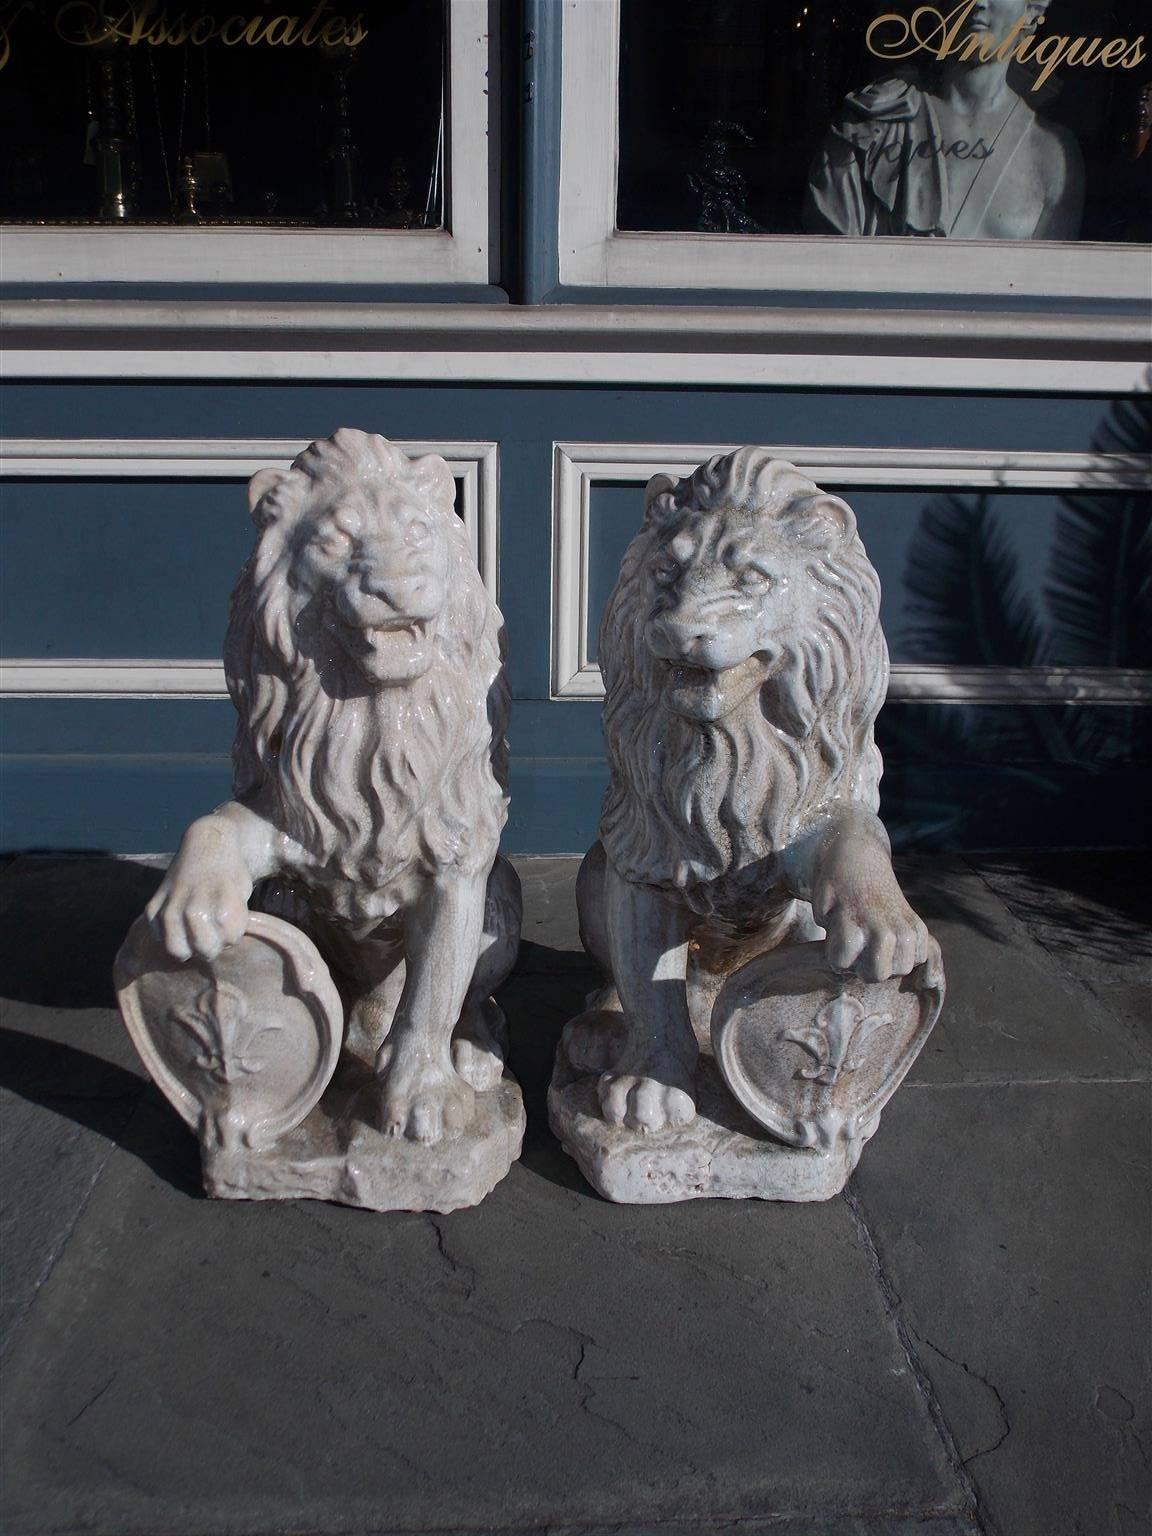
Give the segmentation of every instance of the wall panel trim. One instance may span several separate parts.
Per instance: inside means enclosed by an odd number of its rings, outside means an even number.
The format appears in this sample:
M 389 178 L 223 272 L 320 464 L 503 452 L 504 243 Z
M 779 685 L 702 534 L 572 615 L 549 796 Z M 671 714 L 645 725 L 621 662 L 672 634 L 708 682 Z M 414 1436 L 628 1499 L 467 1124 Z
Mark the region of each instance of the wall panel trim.
M 601 700 L 605 694 L 600 669 L 590 658 L 589 573 L 591 492 L 596 483 L 624 482 L 641 486 L 658 471 L 683 477 L 712 455 L 732 450 L 734 444 L 683 444 L 556 442 L 553 446 L 551 697 L 555 700 Z M 1152 456 L 783 445 L 770 448 L 774 456 L 790 461 L 828 489 L 868 486 L 923 489 L 1096 490 L 1152 489 Z M 1152 703 L 1152 671 L 1080 668 L 986 668 L 894 665 L 891 674 L 889 699 L 941 703 Z
M 299 439 L 177 439 L 0 439 L 0 477 L 15 478 L 109 479 L 170 478 L 182 480 L 225 479 L 244 481 L 263 467 L 287 468 L 308 443 Z M 483 581 L 494 597 L 498 598 L 499 556 L 499 475 L 498 444 L 490 441 L 430 441 L 396 440 L 394 445 L 412 457 L 435 452 L 443 457 L 461 486 L 461 513 Z
M 1078 703 L 1129 705 L 1152 703 L 1152 672 L 1132 669 L 965 667 L 896 665 L 891 668 L 890 701 L 993 704 Z M 205 660 L 53 658 L 19 658 L 0 661 L 0 697 L 77 699 L 204 700 L 228 698 L 223 664 Z M 598 670 L 588 670 L 572 680 L 572 687 L 561 697 L 597 700 L 604 696 Z
M 206 660 L 54 658 L 13 658 L 0 661 L 0 697 L 21 698 L 184 700 L 228 698 L 223 663 Z

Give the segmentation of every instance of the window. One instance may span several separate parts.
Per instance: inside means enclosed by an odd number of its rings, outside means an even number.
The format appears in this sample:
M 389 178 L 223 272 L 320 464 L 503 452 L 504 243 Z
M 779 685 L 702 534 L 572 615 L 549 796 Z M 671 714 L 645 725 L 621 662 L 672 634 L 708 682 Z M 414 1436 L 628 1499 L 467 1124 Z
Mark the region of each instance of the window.
M 907 0 L 633 0 L 580 4 L 565 7 L 561 233 L 562 280 L 572 283 L 706 287 L 1138 297 L 1149 287 L 1146 243 L 1152 236 L 1152 45 L 1140 32 L 1143 0 L 965 0 L 935 8 Z
M 0 119 L 6 150 L 0 186 L 5 275 L 9 280 L 91 279 L 289 281 L 488 281 L 488 29 L 486 0 L 390 0 L 387 6 L 342 7 L 342 0 L 303 0 L 280 11 L 223 0 L 163 5 L 135 0 L 27 0 L 6 7 L 0 76 Z

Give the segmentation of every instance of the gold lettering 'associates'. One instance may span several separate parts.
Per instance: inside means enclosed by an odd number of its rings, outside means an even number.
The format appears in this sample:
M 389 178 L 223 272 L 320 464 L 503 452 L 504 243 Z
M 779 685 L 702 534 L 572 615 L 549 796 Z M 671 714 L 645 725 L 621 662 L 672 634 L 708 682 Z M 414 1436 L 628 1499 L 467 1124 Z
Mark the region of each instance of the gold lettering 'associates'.
M 222 19 L 186 11 L 172 13 L 149 0 L 132 5 L 94 3 L 90 0 L 68 0 L 56 14 L 56 34 L 69 45 L 91 47 L 117 38 L 131 46 L 143 44 L 154 46 L 203 46 L 215 40 L 228 47 L 243 45 L 298 46 L 355 47 L 365 40 L 368 32 L 361 13 L 348 17 L 333 13 L 327 0 L 320 0 L 308 14 L 235 14 Z

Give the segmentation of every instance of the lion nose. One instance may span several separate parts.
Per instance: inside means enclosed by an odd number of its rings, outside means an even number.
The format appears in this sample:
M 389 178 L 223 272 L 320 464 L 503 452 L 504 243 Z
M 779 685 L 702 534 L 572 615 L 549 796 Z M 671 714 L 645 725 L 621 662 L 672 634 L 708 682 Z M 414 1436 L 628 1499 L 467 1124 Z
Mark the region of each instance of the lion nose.
M 666 615 L 660 615 L 653 622 L 651 628 L 651 644 L 656 654 L 666 659 L 675 659 L 691 656 L 713 643 L 717 637 L 717 631 L 714 625 L 699 618 L 679 619 Z
M 401 575 L 375 563 L 366 563 L 359 573 L 361 590 L 366 594 L 381 600 L 397 611 L 406 610 L 422 596 L 424 582 L 422 577 Z

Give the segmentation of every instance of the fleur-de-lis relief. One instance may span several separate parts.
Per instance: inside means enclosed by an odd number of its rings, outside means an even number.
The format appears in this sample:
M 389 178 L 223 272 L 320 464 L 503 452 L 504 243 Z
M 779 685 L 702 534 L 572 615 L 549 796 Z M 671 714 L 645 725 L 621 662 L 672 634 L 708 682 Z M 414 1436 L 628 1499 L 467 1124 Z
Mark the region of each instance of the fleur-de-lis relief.
M 842 1073 L 852 1073 L 865 1063 L 864 1047 L 873 1032 L 894 1022 L 891 1014 L 869 1014 L 863 1002 L 844 992 L 824 1005 L 812 1026 L 783 1033 L 782 1039 L 801 1046 L 815 1065 L 801 1067 L 795 1076 L 829 1087 L 834 1086 Z
M 172 1015 L 172 1020 L 188 1032 L 201 1050 L 192 1059 L 194 1065 L 221 1084 L 230 1084 L 238 1078 L 250 1075 L 264 1068 L 265 1060 L 255 1053 L 256 1044 L 263 1035 L 279 1031 L 283 1027 L 278 1023 L 250 1022 L 247 997 L 240 989 L 225 982 L 208 983 L 186 1010 Z

